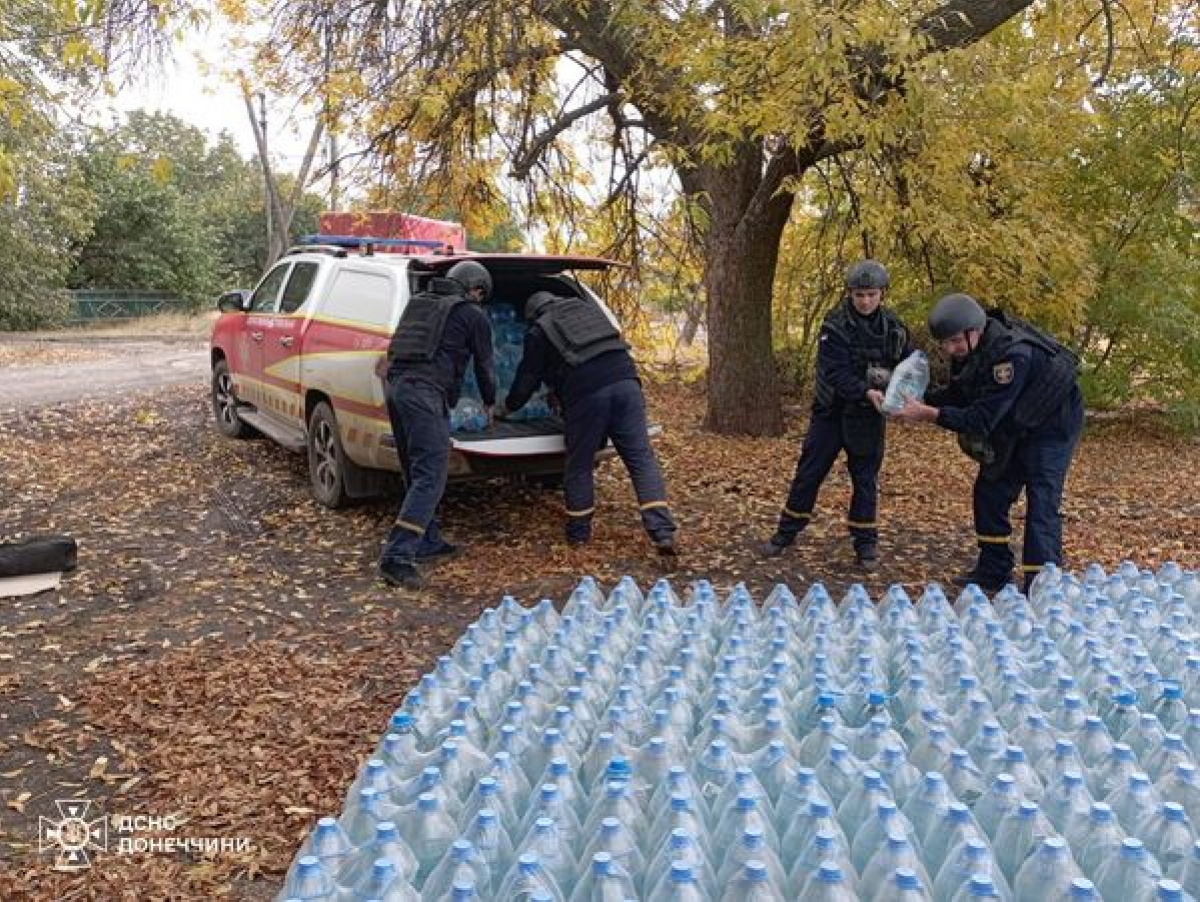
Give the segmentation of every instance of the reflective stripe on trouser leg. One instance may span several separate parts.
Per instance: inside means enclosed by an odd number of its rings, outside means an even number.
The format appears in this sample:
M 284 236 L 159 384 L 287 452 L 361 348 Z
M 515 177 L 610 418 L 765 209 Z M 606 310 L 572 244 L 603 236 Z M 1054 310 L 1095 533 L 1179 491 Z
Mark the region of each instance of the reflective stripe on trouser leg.
M 814 415 L 810 419 L 808 429 L 804 438 L 786 501 L 777 525 L 777 536 L 790 542 L 807 526 L 815 506 L 819 490 L 843 446 L 840 421 Z
M 1009 513 L 1021 490 L 1019 469 L 1014 460 L 1004 472 L 994 479 L 986 479 L 981 475 L 976 478 L 973 491 L 973 504 L 976 535 L 979 552 L 975 573 L 986 581 L 1005 582 L 1011 578 L 1014 558 L 1009 542 L 1011 527 Z
M 882 464 L 884 447 L 881 442 L 870 454 L 852 454 L 848 448 L 846 466 L 852 482 L 852 492 L 847 523 L 856 549 L 876 544 L 878 537 L 877 511 L 878 507 L 878 474 Z
M 385 557 L 406 560 L 414 559 L 429 531 L 446 486 L 450 446 L 449 423 L 445 400 L 441 393 L 431 387 L 402 382 L 389 389 L 389 408 L 394 410 L 404 448 L 402 459 L 407 463 L 408 480 L 404 497 L 390 539 L 383 553 Z
M 677 529 L 667 502 L 664 479 L 649 439 L 644 398 L 640 385 L 636 380 L 626 379 L 600 390 L 609 397 L 609 417 L 607 433 L 630 478 L 639 502 L 639 511 L 644 529 L 654 541 L 670 539 Z

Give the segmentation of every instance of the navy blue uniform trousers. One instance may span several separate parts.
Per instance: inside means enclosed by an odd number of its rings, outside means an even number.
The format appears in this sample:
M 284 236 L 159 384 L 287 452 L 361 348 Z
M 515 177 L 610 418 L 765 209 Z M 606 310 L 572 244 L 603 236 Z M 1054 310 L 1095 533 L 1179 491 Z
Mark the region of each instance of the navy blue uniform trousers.
M 564 412 L 566 452 L 564 491 L 567 514 L 566 534 L 569 542 L 581 542 L 590 539 L 595 504 L 593 467 L 595 454 L 610 440 L 628 472 L 637 495 L 642 524 L 653 541 L 671 539 L 676 528 L 666 501 L 664 481 L 648 437 L 644 397 L 639 383 L 633 379 L 625 379 L 605 386 L 571 402 Z
M 811 520 L 820 488 L 841 451 L 846 451 L 846 464 L 852 484 L 848 526 L 856 549 L 876 544 L 878 535 L 877 513 L 878 491 L 878 475 L 884 456 L 884 441 L 880 441 L 867 453 L 854 453 L 846 444 L 840 415 L 822 416 L 814 413 L 810 419 L 784 509 L 781 513 L 775 538 L 778 544 L 790 544 Z
M 435 515 L 446 486 L 449 454 L 451 448 L 449 410 L 444 392 L 427 383 L 401 379 L 388 382 L 387 407 L 406 483 L 405 496 L 383 552 L 383 558 L 408 563 L 439 549 L 443 545 Z
M 1068 469 L 1082 431 L 1084 416 L 1082 397 L 1077 386 L 1073 391 L 1063 412 L 1050 423 L 1017 440 L 1008 463 L 994 474 L 982 467 L 974 485 L 973 506 L 979 553 L 976 575 L 990 583 L 1001 584 L 1010 578 L 1015 559 L 1008 543 L 1012 532 L 1010 510 L 1024 489 L 1026 497 L 1026 520 L 1023 541 L 1022 565 L 1026 586 L 1046 563 L 1062 564 L 1062 518 L 1060 508 Z

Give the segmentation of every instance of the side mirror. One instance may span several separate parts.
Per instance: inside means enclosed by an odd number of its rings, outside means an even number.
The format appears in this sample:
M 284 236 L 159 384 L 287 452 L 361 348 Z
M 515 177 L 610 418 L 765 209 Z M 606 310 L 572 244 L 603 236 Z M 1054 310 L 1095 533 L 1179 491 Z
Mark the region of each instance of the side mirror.
M 238 289 L 221 294 L 217 301 L 217 307 L 220 312 L 244 312 L 248 309 L 251 293 L 248 289 Z

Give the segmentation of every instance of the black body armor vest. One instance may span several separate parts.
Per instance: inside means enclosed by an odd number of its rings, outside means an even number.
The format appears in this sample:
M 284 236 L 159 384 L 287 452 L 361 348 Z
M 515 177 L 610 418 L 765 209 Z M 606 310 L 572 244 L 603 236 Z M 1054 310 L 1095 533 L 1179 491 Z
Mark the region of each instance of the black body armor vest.
M 388 360 L 411 364 L 428 363 L 432 361 L 440 345 L 446 322 L 451 310 L 459 304 L 468 302 L 457 282 L 445 279 L 434 279 L 429 290 L 415 294 L 409 299 L 391 340 L 388 351 Z
M 616 350 L 628 350 L 629 346 L 622 340 L 619 331 L 595 302 L 577 297 L 557 298 L 535 322 L 560 355 L 567 367 L 575 367 L 605 353 Z
M 956 379 L 962 386 L 963 394 L 969 398 L 977 397 L 985 385 L 993 380 L 993 368 L 1005 358 L 1015 344 L 1025 343 L 1041 350 L 1045 354 L 1043 366 L 1028 379 L 1007 418 L 1018 435 L 1041 425 L 1062 408 L 1077 380 L 1080 363 L 1078 356 L 1041 329 L 1021 319 L 994 310 L 989 312 L 989 322 L 977 349 L 969 358 Z
M 822 328 L 839 336 L 851 349 L 856 371 L 865 378 L 869 367 L 876 366 L 890 370 L 900 362 L 908 341 L 907 329 L 890 311 L 880 308 L 876 316 L 864 319 L 851 309 L 851 302 L 847 299 L 827 314 Z M 818 367 L 815 379 L 815 409 L 824 414 L 834 413 L 838 406 L 837 391 Z

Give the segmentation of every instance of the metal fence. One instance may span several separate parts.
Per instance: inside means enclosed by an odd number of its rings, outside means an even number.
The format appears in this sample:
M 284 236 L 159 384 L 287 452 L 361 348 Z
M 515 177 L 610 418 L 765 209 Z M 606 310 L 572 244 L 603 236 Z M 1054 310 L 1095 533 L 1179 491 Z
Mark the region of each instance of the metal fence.
M 68 321 L 70 325 L 81 325 L 100 322 L 116 322 L 165 313 L 186 312 L 192 309 L 187 301 L 172 294 L 157 291 L 110 289 L 82 289 L 70 292 L 73 300 L 71 315 Z

